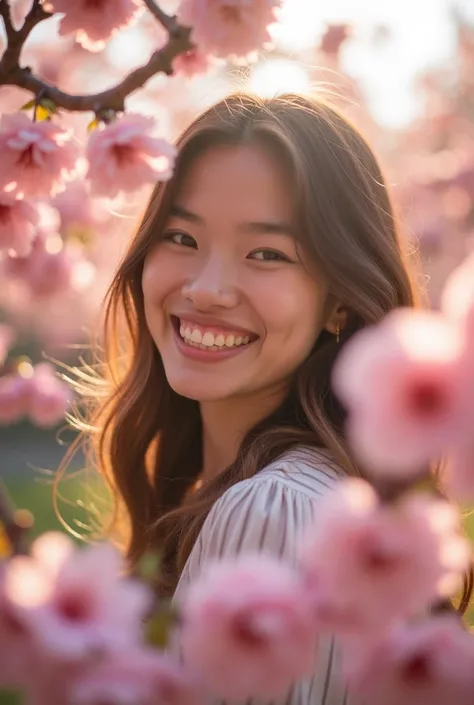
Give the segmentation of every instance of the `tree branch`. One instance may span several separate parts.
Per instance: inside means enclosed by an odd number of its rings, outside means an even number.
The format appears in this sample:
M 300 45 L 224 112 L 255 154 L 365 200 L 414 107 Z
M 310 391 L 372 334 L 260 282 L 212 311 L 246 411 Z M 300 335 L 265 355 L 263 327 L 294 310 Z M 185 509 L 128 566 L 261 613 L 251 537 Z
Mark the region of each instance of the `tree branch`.
M 39 3 L 39 0 L 35 0 L 31 9 L 25 19 L 23 26 L 18 31 L 13 28 L 8 0 L 0 0 L 0 15 L 2 16 L 7 36 L 7 47 L 1 60 L 0 65 L 0 83 L 3 83 L 3 76 L 15 70 L 19 67 L 21 52 L 28 37 L 36 25 L 45 20 L 52 17 L 52 13 L 46 12 Z
M 134 91 L 144 86 L 151 77 L 160 72 L 169 75 L 173 73 L 172 62 L 178 55 L 192 49 L 193 45 L 190 39 L 191 28 L 179 26 L 174 17 L 169 16 L 160 9 L 153 0 L 143 0 L 147 7 L 169 33 L 169 39 L 166 45 L 154 52 L 147 63 L 131 72 L 125 79 L 113 87 L 99 93 L 83 95 L 72 95 L 44 81 L 33 73 L 29 67 L 22 67 L 19 62 L 21 50 L 28 35 L 36 24 L 52 15 L 45 12 L 39 4 L 39 0 L 35 0 L 33 7 L 26 19 L 23 27 L 17 32 L 11 27 L 12 42 L 9 36 L 7 49 L 0 63 L 0 85 L 13 85 L 31 92 L 38 98 L 51 100 L 58 108 L 76 112 L 92 111 L 97 114 L 109 110 L 119 112 L 125 110 L 125 99 Z M 8 36 L 7 26 L 11 21 L 7 0 L 0 0 L 0 15 L 3 17 Z

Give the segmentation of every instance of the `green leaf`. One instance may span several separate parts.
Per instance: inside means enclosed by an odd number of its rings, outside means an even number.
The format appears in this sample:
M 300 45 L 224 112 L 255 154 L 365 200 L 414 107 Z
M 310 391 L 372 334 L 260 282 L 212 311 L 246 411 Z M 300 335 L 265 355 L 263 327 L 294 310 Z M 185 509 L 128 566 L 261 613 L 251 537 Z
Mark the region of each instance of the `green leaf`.
M 34 108 L 36 104 L 36 99 L 32 99 L 23 105 L 20 109 L 21 110 L 29 110 Z
M 23 694 L 21 691 L 7 690 L 0 690 L 0 705 L 21 705 L 23 698 Z
M 87 127 L 87 131 L 90 132 L 98 128 L 100 124 L 100 122 L 96 116 L 88 125 Z
M 179 621 L 179 614 L 176 608 L 169 605 L 160 606 L 147 623 L 145 627 L 145 639 L 146 643 L 158 649 L 164 649 L 168 646 L 171 633 L 177 625 Z
M 147 583 L 155 583 L 160 570 L 161 560 L 161 555 L 157 552 L 148 552 L 143 555 L 138 564 L 135 572 L 138 578 Z

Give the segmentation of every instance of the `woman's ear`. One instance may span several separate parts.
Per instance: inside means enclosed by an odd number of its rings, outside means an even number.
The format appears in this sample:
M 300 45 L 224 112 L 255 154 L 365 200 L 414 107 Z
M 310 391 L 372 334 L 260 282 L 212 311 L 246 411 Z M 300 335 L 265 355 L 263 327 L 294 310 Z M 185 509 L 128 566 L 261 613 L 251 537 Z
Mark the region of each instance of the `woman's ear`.
M 328 315 L 324 327 L 328 332 L 335 335 L 341 332 L 346 328 L 348 321 L 348 311 L 346 307 L 339 302 L 335 302 Z

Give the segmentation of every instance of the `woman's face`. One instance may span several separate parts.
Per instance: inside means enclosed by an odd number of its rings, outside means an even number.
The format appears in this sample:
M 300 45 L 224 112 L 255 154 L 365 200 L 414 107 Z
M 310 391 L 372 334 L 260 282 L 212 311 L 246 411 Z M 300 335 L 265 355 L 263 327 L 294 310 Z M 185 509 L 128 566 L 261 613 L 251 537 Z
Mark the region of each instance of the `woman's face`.
M 213 147 L 195 160 L 184 179 L 165 229 L 164 238 L 151 248 L 146 258 L 142 281 L 147 325 L 161 355 L 169 384 L 180 395 L 200 401 L 214 401 L 237 397 L 279 393 L 285 390 L 292 375 L 309 354 L 323 326 L 323 312 L 327 290 L 323 280 L 301 263 L 292 231 L 293 211 L 289 185 L 279 162 L 265 149 L 253 146 Z

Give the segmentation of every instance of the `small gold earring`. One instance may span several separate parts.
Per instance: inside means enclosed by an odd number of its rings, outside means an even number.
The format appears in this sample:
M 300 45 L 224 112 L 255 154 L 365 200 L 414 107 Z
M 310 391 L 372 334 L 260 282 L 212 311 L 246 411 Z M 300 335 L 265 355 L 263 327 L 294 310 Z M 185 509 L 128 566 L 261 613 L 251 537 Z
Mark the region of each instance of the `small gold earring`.
M 336 325 L 336 343 L 339 344 L 340 340 L 340 326 L 338 322 Z

